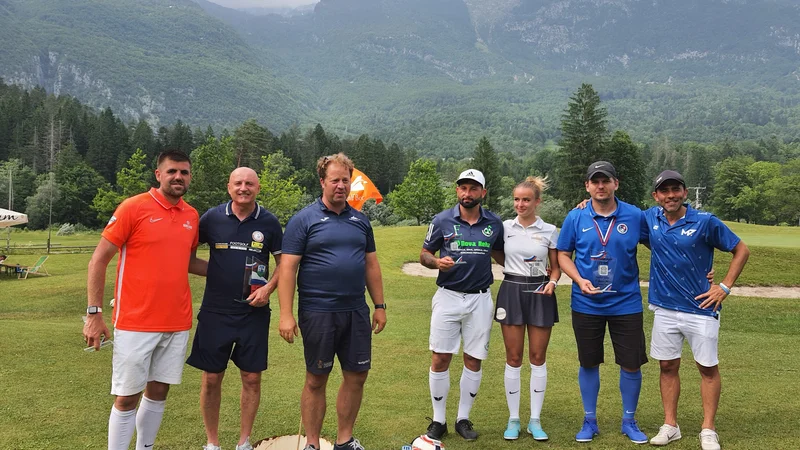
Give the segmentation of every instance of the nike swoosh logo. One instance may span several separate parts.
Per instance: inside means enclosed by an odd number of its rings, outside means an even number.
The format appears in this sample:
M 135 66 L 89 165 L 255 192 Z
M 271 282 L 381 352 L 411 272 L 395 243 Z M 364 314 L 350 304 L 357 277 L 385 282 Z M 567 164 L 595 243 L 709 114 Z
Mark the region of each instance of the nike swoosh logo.
M 434 397 L 434 400 L 437 401 L 441 401 L 443 398 L 443 396 L 439 396 L 441 397 Z
M 144 445 L 145 448 L 149 448 L 154 446 L 154 444 L 149 444 L 151 445 Z
M 150 223 L 154 223 L 159 221 L 163 219 L 164 218 L 152 218 L 151 216 L 150 221 Z
M 519 390 L 515 391 L 512 391 L 514 392 L 509 391 L 509 395 L 510 393 L 511 395 L 519 393 Z
M 510 235 L 506 237 L 508 238 L 506 239 L 509 239 L 513 237 L 514 237 L 514 235 Z
M 595 165 L 594 168 L 597 169 L 603 167 L 602 165 Z
M 541 393 L 545 391 L 543 390 L 535 390 L 534 388 L 534 393 Z
M 588 227 L 590 228 L 584 228 L 583 227 L 582 232 L 586 232 L 592 229 L 592 227 Z
M 473 398 L 475 398 L 477 395 L 477 393 L 471 393 L 470 391 L 469 395 Z
M 630 411 L 626 410 L 625 413 L 628 414 L 635 414 L 635 411 Z

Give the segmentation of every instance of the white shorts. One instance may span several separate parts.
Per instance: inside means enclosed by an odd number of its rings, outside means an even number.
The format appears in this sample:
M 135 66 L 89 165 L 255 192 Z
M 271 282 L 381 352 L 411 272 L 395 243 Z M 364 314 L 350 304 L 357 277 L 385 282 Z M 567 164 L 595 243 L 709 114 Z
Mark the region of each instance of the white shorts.
M 189 331 L 171 332 L 144 332 L 128 331 L 116 329 L 114 333 L 112 384 L 111 395 L 128 396 L 137 394 L 143 391 L 150 380 L 172 385 L 180 384 L 186 353 Z
M 718 341 L 720 321 L 719 316 L 715 317 L 681 312 L 667 309 L 649 304 L 649 309 L 655 313 L 654 323 L 652 330 L 650 356 L 657 360 L 673 360 L 681 357 L 684 338 L 687 340 L 692 351 L 695 361 L 703 367 L 712 367 L 718 365 Z
M 464 343 L 464 353 L 480 360 L 487 359 L 494 310 L 492 296 L 490 290 L 484 293 L 467 294 L 445 289 L 440 287 L 433 297 L 429 345 L 430 350 L 437 353 L 454 354 L 458 353 L 462 336 Z

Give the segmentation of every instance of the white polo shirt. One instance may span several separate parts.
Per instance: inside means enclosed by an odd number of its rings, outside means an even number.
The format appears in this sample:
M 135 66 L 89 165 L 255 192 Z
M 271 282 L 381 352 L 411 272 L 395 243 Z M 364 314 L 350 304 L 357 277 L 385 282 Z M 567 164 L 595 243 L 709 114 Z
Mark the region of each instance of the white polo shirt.
M 504 221 L 504 244 L 505 262 L 504 273 L 522 276 L 547 276 L 546 270 L 548 259 L 548 250 L 556 248 L 558 237 L 558 231 L 555 226 L 544 222 L 541 217 L 537 217 L 534 223 L 526 227 L 521 226 L 517 218 Z

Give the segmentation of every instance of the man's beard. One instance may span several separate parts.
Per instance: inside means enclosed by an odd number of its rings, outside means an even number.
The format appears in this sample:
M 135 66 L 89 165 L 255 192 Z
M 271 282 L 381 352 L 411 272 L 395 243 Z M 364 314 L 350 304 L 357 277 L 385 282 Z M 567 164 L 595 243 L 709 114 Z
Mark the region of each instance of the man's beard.
M 459 200 L 459 204 L 464 207 L 470 209 L 476 207 L 480 205 L 482 201 L 482 198 L 478 198 L 474 199 L 470 199 L 472 200 L 464 199 Z

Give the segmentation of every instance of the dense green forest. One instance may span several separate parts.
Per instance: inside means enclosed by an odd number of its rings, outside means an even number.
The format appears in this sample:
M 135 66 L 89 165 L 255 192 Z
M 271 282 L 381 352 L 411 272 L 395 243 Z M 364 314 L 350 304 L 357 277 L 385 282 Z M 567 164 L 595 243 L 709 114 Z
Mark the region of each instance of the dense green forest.
M 581 83 L 591 83 L 609 112 L 608 128 L 625 130 L 634 141 L 647 144 L 660 141 L 713 145 L 726 139 L 738 142 L 777 139 L 784 143 L 800 141 L 800 32 L 795 3 L 789 0 L 707 1 L 682 0 L 645 2 L 622 0 L 612 2 L 537 0 L 322 0 L 310 12 L 289 17 L 232 10 L 203 0 L 0 0 L 0 78 L 30 90 L 38 86 L 55 95 L 68 94 L 99 110 L 110 107 L 124 123 L 145 121 L 154 129 L 180 121 L 191 127 L 235 128 L 251 118 L 278 134 L 297 126 L 305 130 L 319 123 L 343 140 L 357 140 L 362 134 L 418 151 L 419 155 L 460 159 L 471 155 L 477 142 L 485 135 L 496 150 L 522 157 L 561 140 L 561 110 Z
M 485 205 L 505 217 L 513 216 L 512 188 L 527 175 L 547 175 L 552 187 L 540 209 L 542 217 L 559 224 L 570 206 L 584 196 L 581 173 L 589 162 L 604 158 L 616 163 L 620 177 L 619 198 L 643 206 L 649 205 L 649 181 L 665 167 L 683 172 L 690 187 L 701 187 L 697 195 L 702 205 L 726 219 L 757 223 L 798 225 L 800 218 L 800 142 L 786 143 L 778 138 L 750 140 L 727 139 L 711 144 L 672 141 L 664 136 L 649 144 L 636 143 L 625 130 L 614 130 L 612 116 L 593 87 L 584 83 L 561 108 L 560 145 L 534 146 L 522 154 L 499 151 L 486 136 L 475 142 L 465 158 L 421 158 L 418 150 L 364 135 L 344 139 L 318 125 L 306 128 L 294 126 L 278 134 L 250 118 L 234 128 L 191 127 L 181 121 L 154 129 L 145 121 L 124 122 L 110 109 L 96 110 L 67 95 L 56 96 L 38 88 L 29 91 L 0 82 L 0 203 L 29 214 L 29 228 L 45 228 L 49 222 L 49 209 L 52 201 L 52 224 L 77 224 L 94 229 L 103 225 L 121 199 L 144 190 L 154 182 L 153 172 L 156 155 L 165 149 L 177 149 L 192 156 L 194 180 L 186 199 L 201 212 L 227 199 L 225 185 L 229 171 L 242 164 L 259 171 L 262 185 L 261 201 L 284 221 L 319 194 L 319 184 L 313 169 L 319 156 L 344 151 L 373 181 L 387 200 L 379 205 L 370 204 L 364 209 L 377 224 L 422 223 L 455 200 L 453 183 L 459 172 L 471 166 L 485 171 L 489 193 Z

